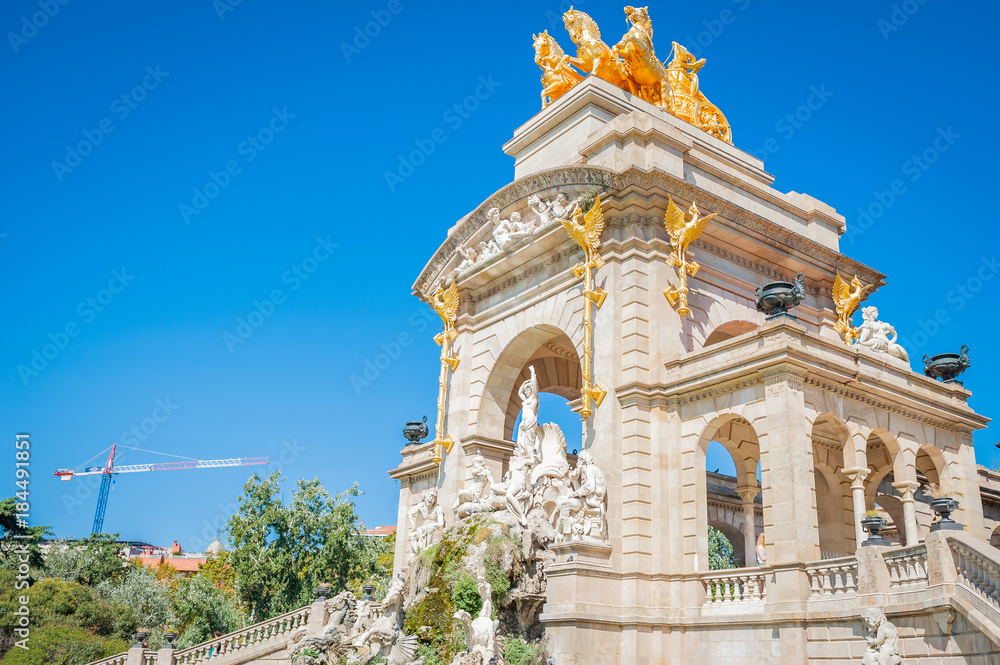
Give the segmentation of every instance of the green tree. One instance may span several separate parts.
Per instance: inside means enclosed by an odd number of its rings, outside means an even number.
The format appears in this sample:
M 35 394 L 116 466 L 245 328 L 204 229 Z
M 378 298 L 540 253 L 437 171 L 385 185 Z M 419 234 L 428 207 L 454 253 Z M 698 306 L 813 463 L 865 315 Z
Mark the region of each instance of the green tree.
M 230 561 L 236 575 L 235 585 L 237 596 L 249 612 L 248 624 L 262 620 L 307 604 L 315 597 L 316 588 L 320 582 L 330 584 L 334 594 L 347 588 L 352 580 L 365 579 L 376 573 L 377 566 L 369 538 L 364 533 L 364 525 L 356 514 L 352 498 L 361 494 L 356 485 L 331 498 L 318 479 L 298 481 L 290 504 L 285 505 L 280 493 L 281 473 L 276 471 L 264 480 L 255 475 L 248 480 L 239 499 L 240 511 L 229 520 L 228 529 L 231 544 Z
M 215 631 L 229 633 L 239 628 L 239 615 L 232 597 L 218 587 L 203 573 L 189 579 L 179 581 L 171 596 L 171 609 L 176 618 L 176 628 L 179 635 L 179 646 L 184 647 L 196 645 L 211 638 Z
M 86 539 L 73 542 L 65 541 L 54 543 L 45 557 L 45 576 L 76 582 L 91 586 L 96 586 L 105 581 L 117 582 L 125 578 L 127 563 L 122 544 L 116 542 L 119 534 L 94 534 Z
M 157 581 L 153 572 L 144 566 L 133 566 L 128 568 L 124 578 L 119 580 L 108 579 L 97 585 L 97 590 L 101 597 L 110 604 L 120 609 L 116 619 L 119 632 L 128 635 L 139 627 L 154 630 L 159 634 L 176 623 L 176 619 L 171 611 L 169 595 L 169 585 Z
M 732 545 L 723 533 L 710 525 L 708 531 L 709 559 L 709 570 L 720 570 L 736 568 L 736 562 Z
M 13 497 L 0 501 L 0 568 L 15 569 L 22 563 L 23 549 L 26 545 L 28 552 L 28 559 L 27 563 L 30 569 L 40 569 L 43 564 L 43 558 L 37 542 L 42 538 L 52 534 L 50 528 L 45 526 L 21 526 L 18 521 L 17 498 Z

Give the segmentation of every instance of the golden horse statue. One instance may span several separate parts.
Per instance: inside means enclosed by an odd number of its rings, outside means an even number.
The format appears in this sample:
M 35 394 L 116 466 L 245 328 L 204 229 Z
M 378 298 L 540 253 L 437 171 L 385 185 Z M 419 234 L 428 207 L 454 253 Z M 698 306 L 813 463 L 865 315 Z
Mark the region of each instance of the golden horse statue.
M 548 34 L 547 30 L 538 35 L 533 35 L 536 64 L 541 68 L 543 89 L 541 95 L 543 109 L 563 95 L 585 78 L 570 66 L 571 57 L 565 53 L 553 37 Z
M 705 59 L 698 60 L 686 49 L 676 42 L 672 42 L 674 56 L 667 67 L 667 75 L 671 93 L 666 107 L 670 113 L 692 124 L 732 145 L 732 134 L 730 125 L 721 110 L 709 101 L 700 89 L 697 73 L 705 63 Z
M 653 33 L 652 24 L 646 7 L 638 8 L 627 6 L 624 10 L 631 25 L 629 30 L 612 50 L 614 54 L 622 59 L 626 67 L 629 78 L 637 89 L 637 93 L 641 98 L 662 108 L 667 109 L 670 90 L 667 68 L 656 57 L 652 39 Z
M 563 15 L 565 28 L 569 33 L 571 39 L 577 46 L 577 56 L 569 61 L 585 73 L 591 73 L 633 94 L 638 94 L 635 85 L 629 77 L 625 66 L 612 51 L 610 47 L 601 40 L 599 28 L 594 20 L 585 13 L 572 8 Z

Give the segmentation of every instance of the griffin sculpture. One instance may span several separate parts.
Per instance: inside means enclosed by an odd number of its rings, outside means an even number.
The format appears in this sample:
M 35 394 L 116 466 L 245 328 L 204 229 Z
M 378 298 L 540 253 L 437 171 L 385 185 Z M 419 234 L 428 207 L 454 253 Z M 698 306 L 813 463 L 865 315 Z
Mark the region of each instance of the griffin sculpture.
M 864 285 L 856 275 L 849 283 L 841 277 L 838 271 L 834 282 L 832 296 L 838 317 L 837 322 L 834 326 L 835 331 L 844 336 L 845 343 L 849 345 L 853 343 L 857 336 L 857 330 L 852 324 L 851 319 L 864 297 L 867 290 L 871 289 L 873 285 Z

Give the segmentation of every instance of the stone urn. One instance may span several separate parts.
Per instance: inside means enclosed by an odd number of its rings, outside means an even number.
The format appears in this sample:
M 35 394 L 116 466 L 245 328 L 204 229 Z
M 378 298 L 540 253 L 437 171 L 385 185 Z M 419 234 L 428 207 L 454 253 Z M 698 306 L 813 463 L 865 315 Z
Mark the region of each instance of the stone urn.
M 969 349 L 967 345 L 962 345 L 959 354 L 953 353 L 938 354 L 932 357 L 925 355 L 923 359 L 925 375 L 936 379 L 941 379 L 945 383 L 955 383 L 962 385 L 961 381 L 957 381 L 957 377 L 970 367 L 971 362 L 968 356 Z
M 424 416 L 422 421 L 408 421 L 403 429 L 403 434 L 408 442 L 406 445 L 414 445 L 419 444 L 422 439 L 427 437 L 429 433 L 426 416 Z
M 361 598 L 363 600 L 371 601 L 375 599 L 372 595 L 376 588 L 375 585 L 367 584 L 362 587 L 362 589 L 365 595 Z
M 798 273 L 794 283 L 782 281 L 772 282 L 756 288 L 756 304 L 757 310 L 765 313 L 767 322 L 783 315 L 795 319 L 788 311 L 802 302 L 805 296 L 804 277 L 803 273 Z
M 861 524 L 864 530 L 871 535 L 860 545 L 865 546 L 878 546 L 887 547 L 891 546 L 891 542 L 879 535 L 881 530 L 885 529 L 886 523 L 884 518 L 877 516 L 867 516 L 861 520 Z
M 950 514 L 958 509 L 958 501 L 950 497 L 939 497 L 931 500 L 929 504 L 931 508 L 940 518 L 930 527 L 930 531 L 945 530 L 964 530 L 963 526 L 950 518 Z
M 141 648 L 145 647 L 144 643 L 150 634 L 146 631 L 140 630 L 134 634 L 135 643 L 133 644 L 133 648 Z
M 177 639 L 177 634 L 173 632 L 168 632 L 164 634 L 164 639 L 166 640 L 166 644 L 162 648 L 171 649 L 175 649 L 177 648 L 173 641 Z
M 326 584 L 320 584 L 317 589 L 317 600 L 323 600 L 325 601 L 327 597 L 331 590 L 331 586 Z

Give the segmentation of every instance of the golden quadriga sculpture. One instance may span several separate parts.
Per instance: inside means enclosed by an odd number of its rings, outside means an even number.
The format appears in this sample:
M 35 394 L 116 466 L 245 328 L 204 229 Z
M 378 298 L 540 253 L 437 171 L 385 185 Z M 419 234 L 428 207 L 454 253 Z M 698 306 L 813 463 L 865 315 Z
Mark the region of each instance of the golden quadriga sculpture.
M 575 57 L 567 55 L 547 30 L 534 37 L 535 61 L 542 70 L 542 105 L 543 109 L 567 92 L 588 74 L 592 74 L 611 83 L 732 145 L 731 128 L 723 113 L 707 99 L 700 89 L 698 73 L 706 61 L 697 59 L 677 42 L 672 42 L 672 59 L 666 64 L 657 58 L 652 39 L 653 33 L 652 24 L 646 7 L 639 8 L 628 6 L 624 8 L 630 29 L 613 48 L 603 42 L 596 22 L 586 13 L 572 9 L 563 14 L 564 24 L 578 50 Z

